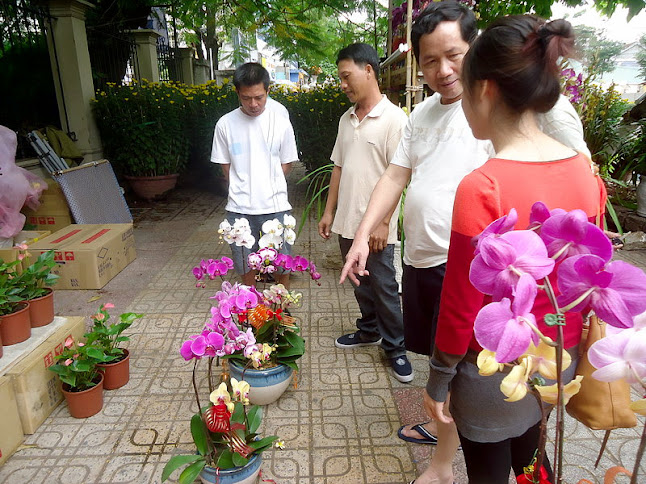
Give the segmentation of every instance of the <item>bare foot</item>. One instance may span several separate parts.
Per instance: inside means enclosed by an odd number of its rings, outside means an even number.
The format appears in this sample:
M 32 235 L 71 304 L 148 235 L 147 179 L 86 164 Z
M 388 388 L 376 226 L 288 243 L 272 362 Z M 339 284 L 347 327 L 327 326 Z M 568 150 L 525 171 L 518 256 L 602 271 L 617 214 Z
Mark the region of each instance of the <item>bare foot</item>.
M 440 477 L 436 471 L 429 466 L 420 476 L 415 479 L 415 484 L 453 484 L 453 475 L 451 474 L 441 477 Z
M 428 438 L 427 436 L 421 434 L 416 430 L 411 428 L 417 425 L 416 424 L 406 425 L 400 432 L 407 437 L 424 440 Z M 431 435 L 437 436 L 437 427 L 435 422 L 432 419 L 431 421 L 421 424 Z

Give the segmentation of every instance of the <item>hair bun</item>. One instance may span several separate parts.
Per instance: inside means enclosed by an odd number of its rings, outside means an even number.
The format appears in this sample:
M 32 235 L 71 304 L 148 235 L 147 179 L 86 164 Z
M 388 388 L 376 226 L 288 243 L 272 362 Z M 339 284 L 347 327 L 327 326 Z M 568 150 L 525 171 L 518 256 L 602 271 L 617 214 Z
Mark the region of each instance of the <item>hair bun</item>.
M 546 47 L 547 61 L 556 63 L 559 56 L 566 57 L 570 56 L 574 49 L 574 31 L 571 24 L 567 20 L 561 19 L 557 19 L 543 24 L 538 28 L 538 36 L 544 39 Z

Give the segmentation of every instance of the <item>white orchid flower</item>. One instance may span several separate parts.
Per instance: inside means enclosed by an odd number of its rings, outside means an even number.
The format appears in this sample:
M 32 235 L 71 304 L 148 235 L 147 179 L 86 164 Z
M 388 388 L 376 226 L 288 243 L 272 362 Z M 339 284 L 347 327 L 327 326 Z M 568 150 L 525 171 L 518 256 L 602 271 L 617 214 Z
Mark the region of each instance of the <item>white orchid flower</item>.
M 296 226 L 296 220 L 293 216 L 286 214 L 283 218 L 283 224 L 286 229 L 291 229 L 293 230 Z
M 222 382 L 217 389 L 213 391 L 210 395 L 210 401 L 215 405 L 221 404 L 225 404 L 229 412 L 232 413 L 234 410 L 234 404 L 231 400 L 231 397 L 228 391 L 226 383 Z
M 249 400 L 248 395 L 250 390 L 250 386 L 248 382 L 244 381 L 238 381 L 234 378 L 231 378 L 232 393 L 235 399 L 240 402 L 244 405 L 249 405 Z
M 283 235 L 285 242 L 289 244 L 289 245 L 293 245 L 295 243 L 296 235 L 295 231 L 290 228 L 286 228 L 283 234 Z
M 278 219 L 271 219 L 273 220 L 268 220 L 264 222 L 262 226 L 262 230 L 263 234 L 270 234 L 278 236 L 282 235 L 284 228 Z
M 259 248 L 268 248 L 270 247 L 278 249 L 282 246 L 283 241 L 280 235 L 277 235 L 269 233 L 265 233 L 258 242 Z

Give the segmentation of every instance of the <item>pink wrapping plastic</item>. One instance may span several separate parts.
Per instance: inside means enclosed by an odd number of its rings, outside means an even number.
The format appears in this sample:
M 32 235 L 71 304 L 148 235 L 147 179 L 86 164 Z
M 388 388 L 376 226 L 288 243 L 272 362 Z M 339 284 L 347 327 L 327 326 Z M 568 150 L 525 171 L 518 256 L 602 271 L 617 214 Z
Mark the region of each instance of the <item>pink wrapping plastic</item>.
M 11 238 L 20 232 L 24 226 L 25 218 L 20 212 L 24 205 L 35 210 L 40 204 L 39 199 L 42 191 L 48 187 L 42 179 L 15 164 L 15 158 L 17 143 L 17 138 L 15 132 L 8 128 L 0 125 L 0 238 Z

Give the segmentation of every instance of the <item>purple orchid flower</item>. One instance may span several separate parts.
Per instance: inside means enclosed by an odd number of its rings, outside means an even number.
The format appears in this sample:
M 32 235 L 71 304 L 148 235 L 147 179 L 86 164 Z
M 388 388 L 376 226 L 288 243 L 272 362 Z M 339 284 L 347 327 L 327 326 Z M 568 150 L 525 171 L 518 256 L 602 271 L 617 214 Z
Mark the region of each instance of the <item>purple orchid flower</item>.
M 550 211 L 548 207 L 544 203 L 539 201 L 533 204 L 530 213 L 530 226 L 527 228 L 538 232 L 543 223 L 552 216 L 568 213 L 564 210 L 559 208 L 554 209 Z
M 499 301 L 505 297 L 509 298 L 514 296 L 516 285 L 522 274 L 530 274 L 536 281 L 545 277 L 553 270 L 555 262 L 547 256 L 547 249 L 538 235 L 531 231 L 524 230 L 504 233 L 498 237 L 488 237 L 482 240 L 480 247 L 480 252 L 474 259 L 471 265 L 469 278 L 474 287 L 483 293 L 492 295 L 494 301 Z
M 307 270 L 309 266 L 309 261 L 304 257 L 300 256 L 296 256 L 294 259 L 294 266 L 292 270 L 294 271 L 303 272 Z
M 568 212 L 551 216 L 544 221 L 541 228 L 540 236 L 544 241 L 548 251 L 548 255 L 558 261 L 578 254 L 593 254 L 599 256 L 607 262 L 612 258 L 613 250 L 611 242 L 601 229 L 588 221 L 587 215 L 581 210 L 573 210 Z
M 532 342 L 537 346 L 539 338 L 532 328 L 537 326 L 535 316 L 531 313 L 537 293 L 537 285 L 533 277 L 528 274 L 523 274 L 519 279 L 516 288 L 516 294 L 512 302 L 509 298 L 504 298 L 500 301 L 491 303 L 485 306 L 479 311 L 474 324 L 474 333 L 479 344 L 484 348 L 496 352 L 496 361 L 503 363 L 513 361 L 523 354 Z
M 622 328 L 628 328 L 633 326 L 633 317 L 646 311 L 646 299 L 645 295 L 646 279 L 646 274 L 640 269 L 622 261 L 607 262 L 601 257 L 590 254 L 571 257 L 562 262 L 558 270 L 558 282 L 561 293 L 556 300 L 563 310 L 581 311 L 592 309 L 598 316 L 609 324 Z
M 483 232 L 473 238 L 472 243 L 476 246 L 475 252 L 476 256 L 480 251 L 480 246 L 483 240 L 487 238 L 487 237 L 500 235 L 514 230 L 516 224 L 518 220 L 518 215 L 516 209 L 512 208 L 508 215 L 503 216 L 489 224 L 483 231 Z
M 632 328 L 615 331 L 611 331 L 611 327 L 607 327 L 610 334 L 593 344 L 588 351 L 588 357 L 591 364 L 597 369 L 592 375 L 595 379 L 608 382 L 623 379 L 631 383 L 637 383 L 646 380 L 646 312 L 634 317 L 634 324 Z
M 223 336 L 216 332 L 203 331 L 200 335 L 192 335 L 189 340 L 185 341 L 180 349 L 180 353 L 185 360 L 188 361 L 193 358 L 200 358 L 204 356 L 215 357 L 217 351 L 221 349 L 224 345 L 225 341 Z

